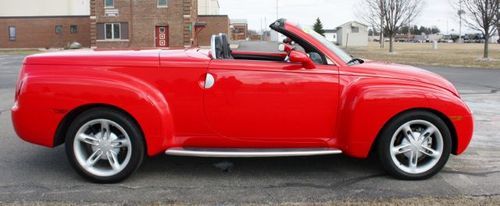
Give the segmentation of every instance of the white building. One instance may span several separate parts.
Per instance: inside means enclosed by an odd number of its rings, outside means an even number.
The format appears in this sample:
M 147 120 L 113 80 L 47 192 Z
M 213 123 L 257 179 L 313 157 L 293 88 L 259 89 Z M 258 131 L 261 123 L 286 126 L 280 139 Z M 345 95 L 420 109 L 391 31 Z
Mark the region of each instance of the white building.
M 218 0 L 198 0 L 198 15 L 219 15 L 220 6 Z
M 337 43 L 337 30 L 333 29 L 326 29 L 324 34 L 326 39 L 331 42 L 336 43 Z
M 85 47 L 89 47 L 91 43 L 90 32 L 90 0 L 0 0 L 0 32 L 0 48 L 62 48 L 67 47 L 73 42 L 78 42 Z
M 368 46 L 368 27 L 365 25 L 356 21 L 352 21 L 345 23 L 337 27 L 337 44 L 343 47 L 349 47 Z
M 492 43 L 498 43 L 498 42 L 500 38 L 497 34 L 492 34 L 494 35 L 490 37 L 489 42 Z
M 16 17 L 23 16 L 21 17 L 34 16 L 90 16 L 90 0 L 0 0 L 0 17 Z

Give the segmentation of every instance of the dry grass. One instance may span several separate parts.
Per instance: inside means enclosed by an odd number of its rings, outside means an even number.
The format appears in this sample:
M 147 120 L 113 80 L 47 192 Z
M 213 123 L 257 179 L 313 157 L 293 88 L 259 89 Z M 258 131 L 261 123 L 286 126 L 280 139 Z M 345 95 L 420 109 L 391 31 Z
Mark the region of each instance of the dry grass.
M 465 44 L 439 43 L 437 50 L 432 49 L 432 43 L 395 43 L 395 53 L 388 53 L 388 43 L 386 43 L 386 48 L 382 49 L 379 46 L 377 42 L 370 42 L 368 47 L 349 48 L 345 49 L 355 56 L 373 60 L 377 60 L 414 65 L 437 66 L 458 67 L 485 68 L 493 68 L 500 69 L 500 44 L 490 44 L 490 55 L 488 60 L 483 59 L 483 44 Z

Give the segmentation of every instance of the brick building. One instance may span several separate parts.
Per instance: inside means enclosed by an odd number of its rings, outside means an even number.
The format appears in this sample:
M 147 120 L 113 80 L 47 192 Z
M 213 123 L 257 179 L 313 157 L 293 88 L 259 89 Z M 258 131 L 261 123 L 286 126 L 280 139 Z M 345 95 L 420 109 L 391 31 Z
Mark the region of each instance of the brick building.
M 199 45 L 198 39 L 202 40 L 201 45 L 208 45 L 211 34 L 222 33 L 229 33 L 229 18 L 225 15 L 218 15 L 219 7 L 218 0 L 53 0 L 49 1 L 31 0 L 21 1 L 0 1 L 0 32 L 0 48 L 64 48 L 72 42 L 80 42 L 84 47 L 111 48 L 142 48 L 165 47 L 175 48 Z M 204 14 L 198 18 L 198 12 Z M 199 3 L 202 9 L 197 8 Z
M 91 44 L 99 48 L 141 48 L 164 47 L 181 47 L 197 45 L 196 38 L 196 34 L 203 28 L 204 24 L 197 22 L 198 17 L 197 0 L 90 0 L 91 13 L 90 18 L 92 22 L 91 25 Z
M 210 46 L 211 35 L 216 34 L 223 33 L 230 34 L 229 25 L 230 24 L 228 15 L 220 15 L 219 12 L 220 8 L 218 0 L 198 0 L 198 4 L 199 6 L 198 11 L 199 17 L 198 15 L 198 20 L 206 24 L 205 28 L 199 32 L 197 36 L 199 41 L 199 46 Z
M 231 39 L 234 40 L 245 40 L 249 37 L 248 32 L 248 24 L 247 20 L 243 19 L 231 19 L 230 27 L 231 29 Z
M 90 47 L 90 32 L 89 5 L 88 0 L 52 0 L 50 5 L 46 1 L 34 0 L 24 0 L 22 1 L 0 1 L 0 48 L 63 48 L 67 46 L 72 42 L 78 42 L 85 47 Z
M 222 33 L 228 34 L 230 33 L 229 28 L 229 17 L 226 15 L 199 15 L 198 18 L 200 22 L 202 22 L 206 23 L 206 27 L 199 33 L 198 38 L 199 42 L 199 46 L 209 46 L 211 43 L 211 37 L 213 34 L 217 34 Z

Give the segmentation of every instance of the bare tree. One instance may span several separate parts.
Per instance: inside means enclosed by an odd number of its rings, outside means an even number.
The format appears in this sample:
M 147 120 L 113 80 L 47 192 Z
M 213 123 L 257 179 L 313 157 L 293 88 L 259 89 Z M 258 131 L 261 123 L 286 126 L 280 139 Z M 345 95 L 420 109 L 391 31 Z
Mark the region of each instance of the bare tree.
M 485 40 L 484 47 L 483 57 L 488 59 L 489 55 L 489 42 L 491 37 L 494 33 L 497 27 L 498 21 L 497 19 L 499 10 L 499 0 L 463 0 L 464 7 L 466 12 L 464 21 L 466 25 L 470 28 L 474 30 L 480 31 L 483 35 Z
M 500 3 L 498 4 L 497 5 L 497 24 L 498 38 L 499 36 L 498 42 L 500 45 Z
M 423 0 L 363 0 L 362 4 L 359 10 L 363 10 L 365 12 L 360 12 L 360 15 L 362 15 L 362 19 L 366 22 L 373 25 L 378 25 L 382 33 L 386 32 L 389 37 L 390 41 L 389 46 L 389 52 L 393 52 L 394 48 L 393 44 L 395 35 L 401 26 L 409 25 L 420 13 L 422 9 L 424 4 Z M 381 37 L 381 42 L 383 42 L 382 35 Z
M 372 25 L 373 30 L 379 32 L 380 48 L 384 48 L 384 28 L 385 20 L 384 5 L 386 0 L 362 0 L 359 6 L 356 7 L 356 13 L 359 18 L 363 21 L 369 25 Z
M 394 38 L 397 32 L 401 26 L 408 25 L 419 15 L 422 9 L 424 4 L 422 0 L 386 0 L 385 11 L 386 31 L 389 36 L 390 41 L 389 52 L 393 52 L 394 50 L 393 46 Z

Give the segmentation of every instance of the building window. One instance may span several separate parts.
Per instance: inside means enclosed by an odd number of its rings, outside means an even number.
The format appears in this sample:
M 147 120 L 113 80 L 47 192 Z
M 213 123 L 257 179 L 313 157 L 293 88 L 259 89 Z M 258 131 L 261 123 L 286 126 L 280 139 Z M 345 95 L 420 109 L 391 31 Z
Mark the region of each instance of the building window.
M 351 27 L 351 32 L 354 33 L 359 33 L 359 27 Z
M 162 7 L 168 7 L 168 0 L 157 0 L 157 7 L 161 8 Z
M 104 7 L 107 8 L 113 8 L 114 6 L 114 0 L 104 0 Z
M 63 31 L 63 26 L 61 25 L 56 25 L 55 28 L 55 33 L 57 34 L 61 34 Z
M 116 39 L 120 39 L 121 37 L 120 23 L 107 23 L 109 24 L 105 24 L 105 29 L 104 27 L 105 33 L 105 39 L 112 39 L 110 40 Z
M 118 23 L 96 23 L 96 40 L 117 41 L 126 40 L 124 41 L 128 40 L 129 36 L 128 22 L 120 22 Z
M 8 28 L 9 36 L 9 40 L 11 41 L 15 41 L 16 39 L 16 27 L 14 26 L 9 26 Z
M 78 33 L 78 26 L 76 25 L 70 25 L 70 33 Z

